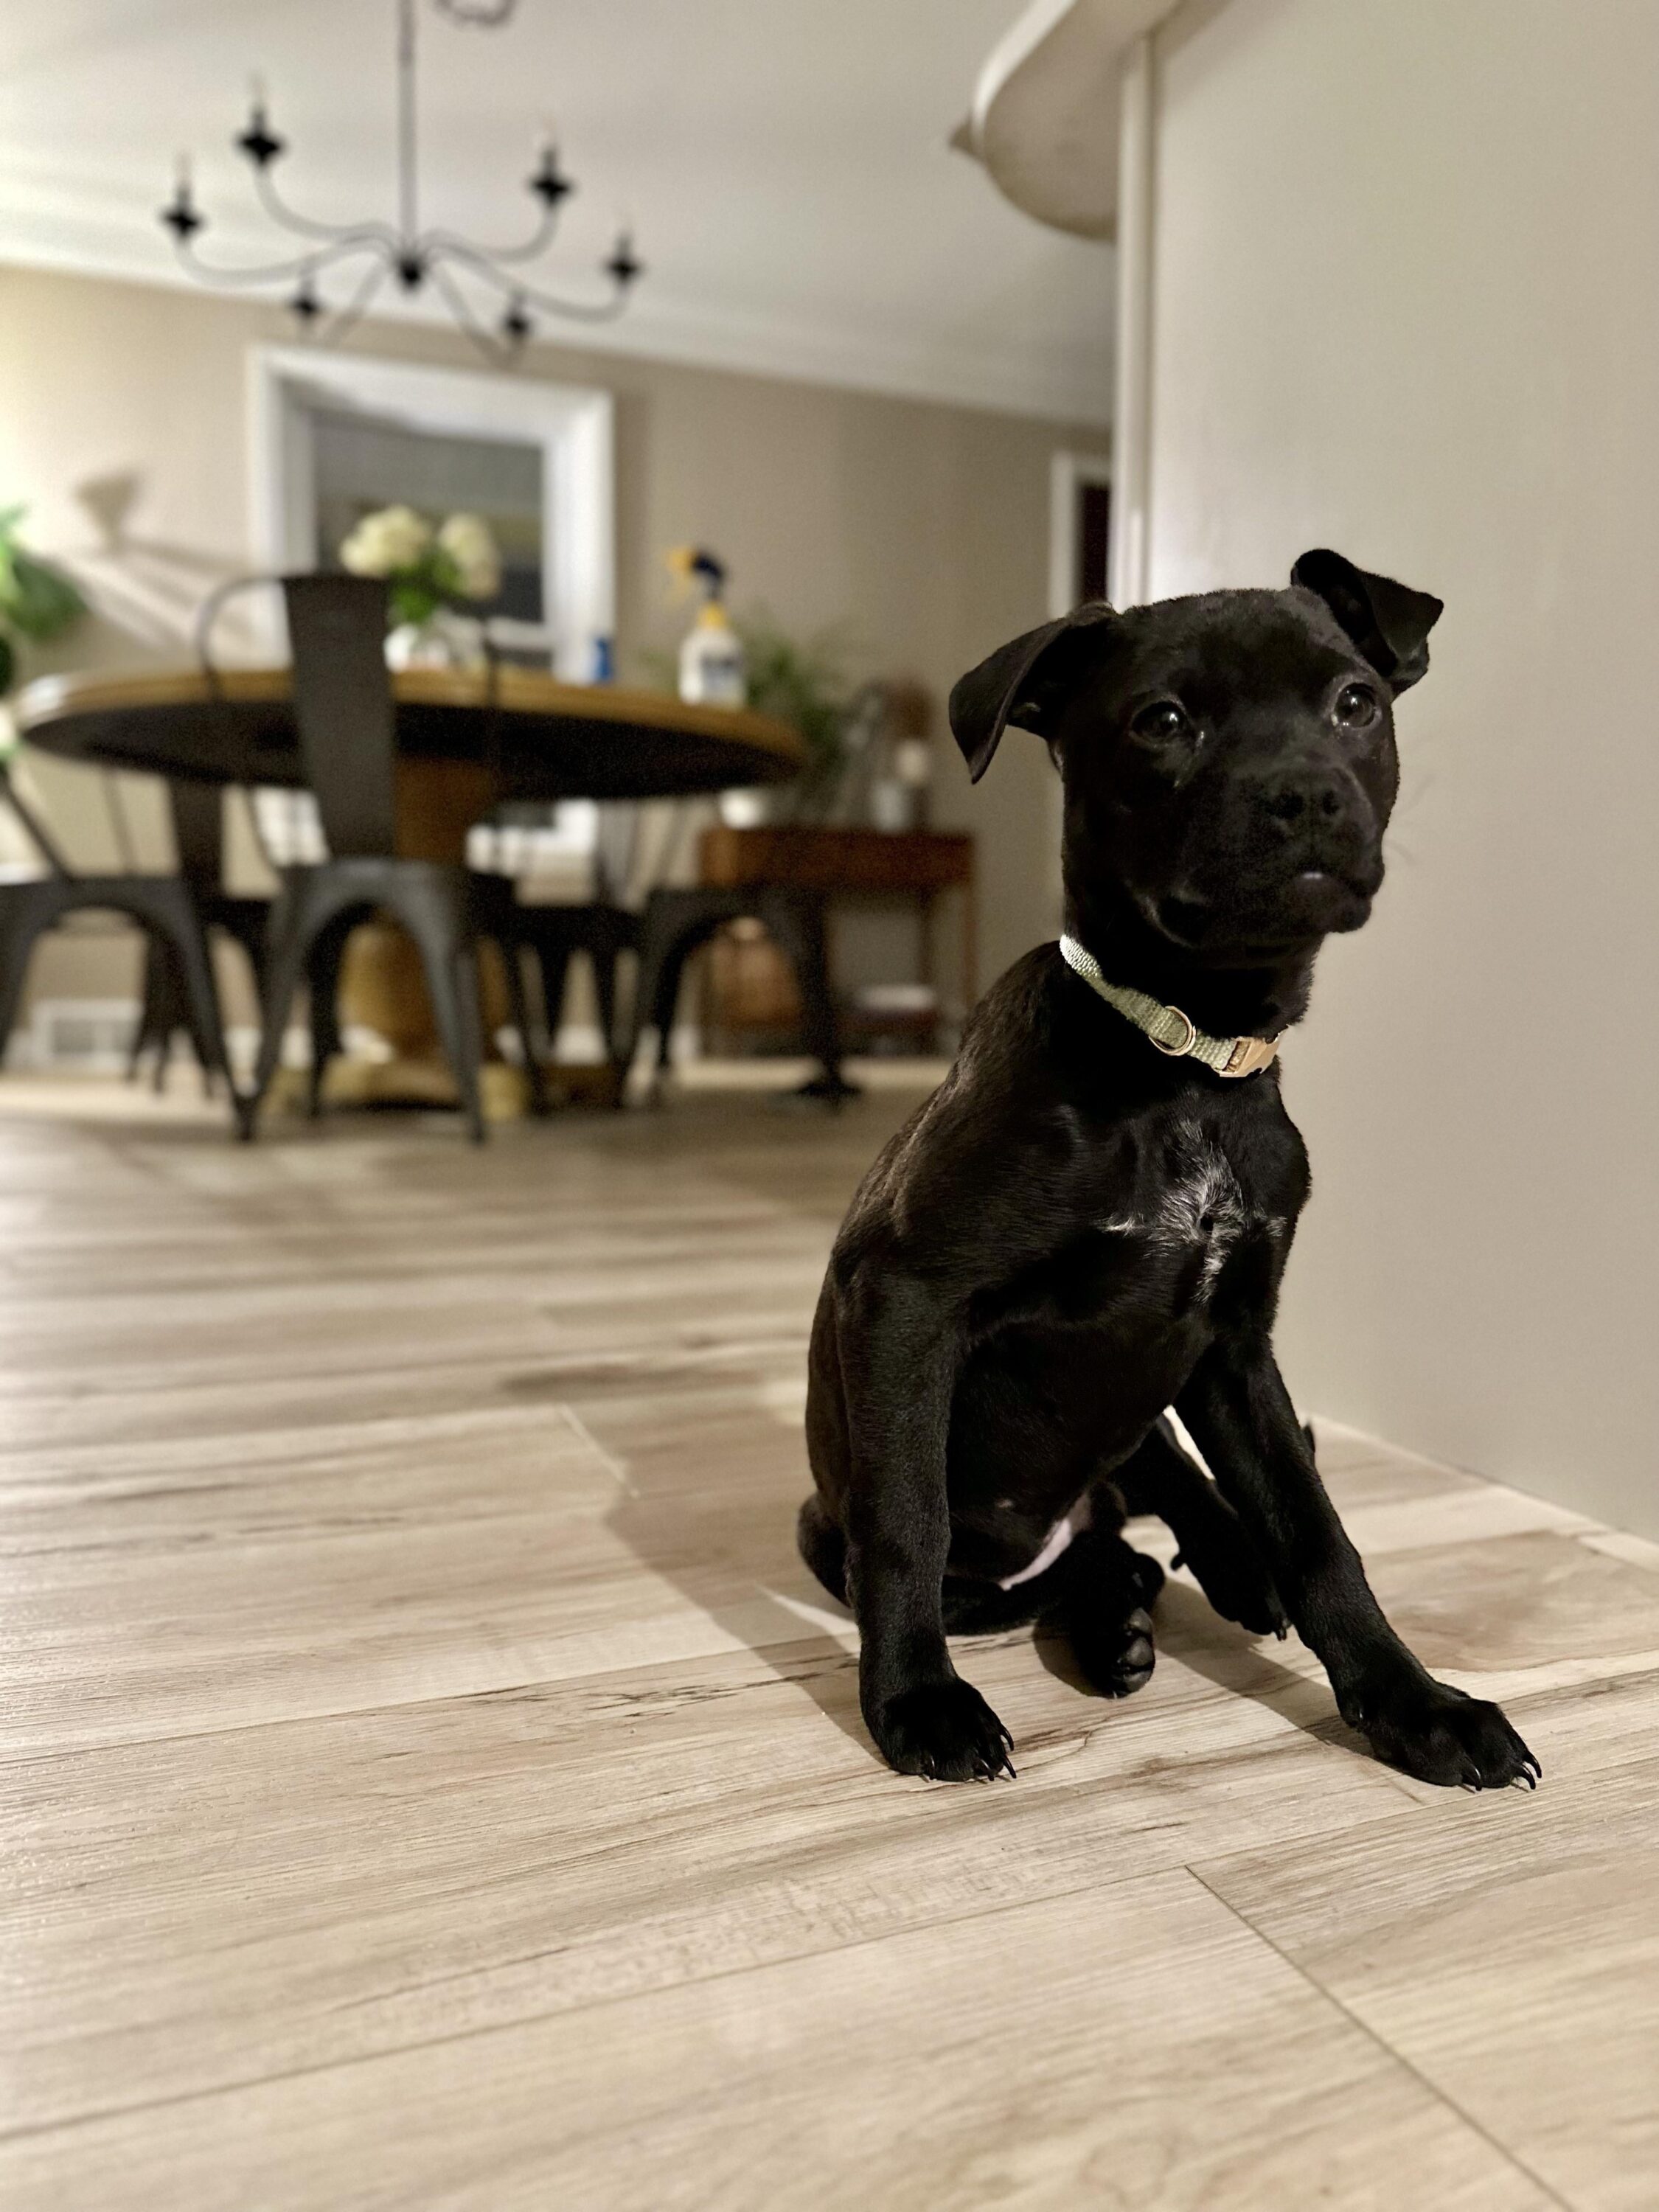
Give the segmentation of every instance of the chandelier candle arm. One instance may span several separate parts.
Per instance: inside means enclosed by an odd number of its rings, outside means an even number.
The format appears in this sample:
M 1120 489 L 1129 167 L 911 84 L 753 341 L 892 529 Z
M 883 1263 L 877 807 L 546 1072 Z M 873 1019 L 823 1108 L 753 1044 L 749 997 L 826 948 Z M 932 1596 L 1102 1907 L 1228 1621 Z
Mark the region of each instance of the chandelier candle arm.
M 557 316 L 591 321 L 611 320 L 623 311 L 633 277 L 618 275 L 615 264 L 625 256 L 629 267 L 635 267 L 631 259 L 631 242 L 624 234 L 618 237 L 611 261 L 601 265 L 603 270 L 611 271 L 614 294 L 608 301 L 588 302 L 572 301 L 545 294 L 520 276 L 494 266 L 491 258 L 459 243 L 449 247 L 444 258 L 461 262 L 482 280 L 514 301 Z
M 232 289 L 310 278 L 363 252 L 378 252 L 377 243 L 371 240 L 343 239 L 319 251 L 312 251 L 286 261 L 236 268 L 225 267 L 203 261 L 196 252 L 191 238 L 188 234 L 175 236 L 175 251 L 183 266 L 199 280 Z
M 398 234 L 391 224 L 374 219 L 350 224 L 332 224 L 303 215 L 282 198 L 266 165 L 255 165 L 253 173 L 256 192 L 265 212 L 276 222 L 299 235 L 312 237 L 324 242 L 350 238 L 371 239 L 386 248 L 395 248 L 398 242 Z
M 425 249 L 440 252 L 471 252 L 495 264 L 519 264 L 538 258 L 552 242 L 560 218 L 562 200 L 576 188 L 561 178 L 558 197 L 544 200 L 542 214 L 531 237 L 510 246 L 478 246 L 440 226 L 423 232 L 417 243 Z M 528 180 L 531 190 L 537 190 L 537 177 Z
M 304 284 L 289 307 L 305 325 L 314 329 L 325 343 L 336 343 L 362 319 L 386 282 L 389 272 L 386 262 L 378 260 L 368 269 L 362 282 L 343 306 L 330 313 L 315 294 Z
M 417 0 L 397 0 L 397 221 L 335 224 L 299 212 L 277 189 L 271 172 L 289 149 L 272 125 L 263 78 L 252 82 L 247 122 L 232 143 L 249 165 L 258 204 L 270 220 L 297 238 L 313 241 L 316 250 L 264 265 L 220 269 L 199 258 L 194 242 L 207 220 L 195 201 L 188 158 L 180 159 L 173 198 L 158 216 L 173 238 L 179 264 L 201 283 L 233 289 L 295 282 L 288 305 L 304 329 L 321 343 L 335 343 L 362 318 L 390 276 L 410 295 L 430 285 L 472 343 L 492 361 L 512 360 L 535 331 L 534 313 L 593 324 L 619 316 L 643 270 L 625 225 L 600 269 L 613 286 L 608 301 L 590 301 L 556 296 L 519 274 L 552 244 L 564 202 L 577 188 L 561 168 L 557 148 L 550 132 L 542 141 L 538 163 L 525 186 L 541 208 L 531 235 L 503 248 L 477 245 L 441 225 L 422 230 L 417 92 Z M 437 11 L 463 27 L 495 28 L 511 20 L 518 0 L 434 0 Z M 331 306 L 317 289 L 319 276 L 365 253 L 371 262 L 343 305 Z M 506 301 L 495 332 L 486 330 L 459 275 L 489 287 Z
M 515 327 L 512 307 L 504 318 L 501 335 L 491 331 L 477 319 L 467 297 L 453 282 L 446 265 L 437 262 L 432 270 L 434 287 L 444 300 L 454 321 L 484 357 L 497 364 L 507 364 L 515 359 L 532 327 L 522 318 Z

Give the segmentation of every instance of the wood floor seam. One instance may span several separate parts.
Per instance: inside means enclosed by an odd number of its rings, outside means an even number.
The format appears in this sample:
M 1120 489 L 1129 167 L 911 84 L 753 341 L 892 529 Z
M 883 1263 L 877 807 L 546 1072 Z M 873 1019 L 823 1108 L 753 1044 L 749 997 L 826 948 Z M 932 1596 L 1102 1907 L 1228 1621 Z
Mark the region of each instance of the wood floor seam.
M 1335 2008 L 1392 2060 L 1409 2073 L 1436 2101 L 1448 2109 L 1563 2212 L 1580 2212 L 1580 2208 L 1561 2195 L 1509 2146 L 1492 2135 L 1488 2129 L 1394 2045 L 1378 2033 L 1313 1972 L 1287 1954 L 1244 1912 L 1206 1879 L 1198 1864 L 1189 1864 L 1184 1870 L 1259 1941 L 1272 1949 L 1288 1968 Z

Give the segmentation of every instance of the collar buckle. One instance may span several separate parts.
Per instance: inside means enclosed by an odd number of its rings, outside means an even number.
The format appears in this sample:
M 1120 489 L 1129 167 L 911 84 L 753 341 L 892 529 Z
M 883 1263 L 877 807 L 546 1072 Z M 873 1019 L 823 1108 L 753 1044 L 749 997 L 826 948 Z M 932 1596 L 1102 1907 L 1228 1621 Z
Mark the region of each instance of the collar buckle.
M 1227 1060 L 1216 1071 L 1224 1078 L 1241 1078 L 1251 1075 L 1272 1063 L 1278 1052 L 1278 1039 L 1248 1036 L 1237 1038 Z

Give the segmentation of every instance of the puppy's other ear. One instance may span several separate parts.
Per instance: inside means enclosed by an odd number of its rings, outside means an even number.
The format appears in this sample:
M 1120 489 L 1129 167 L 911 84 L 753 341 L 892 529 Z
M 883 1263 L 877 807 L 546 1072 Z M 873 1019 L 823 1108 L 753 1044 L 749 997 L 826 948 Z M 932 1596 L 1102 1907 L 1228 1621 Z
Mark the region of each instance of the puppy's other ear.
M 1077 633 L 1111 619 L 1115 611 L 1104 601 L 1091 601 L 999 648 L 956 684 L 948 700 L 951 730 L 969 764 L 972 781 L 979 781 L 992 760 L 1005 727 L 1011 722 L 1049 739 L 1072 687 L 1075 660 L 1064 647 Z
M 1389 578 L 1363 571 L 1333 550 L 1317 549 L 1303 553 L 1291 569 L 1291 584 L 1313 591 L 1327 605 L 1366 660 L 1388 682 L 1395 696 L 1419 680 L 1429 669 L 1428 634 L 1443 610 L 1443 603 L 1435 596 L 1413 590 Z

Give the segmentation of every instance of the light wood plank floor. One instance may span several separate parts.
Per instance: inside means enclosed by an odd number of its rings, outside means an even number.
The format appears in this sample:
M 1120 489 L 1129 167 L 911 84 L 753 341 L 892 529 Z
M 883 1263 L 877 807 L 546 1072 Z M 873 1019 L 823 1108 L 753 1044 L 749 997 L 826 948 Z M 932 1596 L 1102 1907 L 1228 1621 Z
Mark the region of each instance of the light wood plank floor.
M 1308 1655 L 1218 1623 L 1182 1577 L 1164 1595 L 1154 1680 L 1121 1707 L 1079 1695 L 1025 1635 L 980 1641 L 963 1659 L 1018 1735 L 1019 1782 L 958 1790 L 890 1777 L 862 1738 L 848 1625 L 795 1559 L 805 1332 L 830 1237 L 853 1182 L 910 1097 L 881 1091 L 830 1121 L 743 1094 L 688 1093 L 665 1112 L 510 1130 L 476 1155 L 448 1127 L 337 1121 L 240 1151 L 196 1104 L 0 1085 L 0 2203 L 66 2212 L 441 2207 L 770 2212 L 1044 2207 L 1142 2212 L 1659 2206 L 1659 1548 L 1324 1424 L 1320 1456 L 1386 1603 L 1425 1659 L 1468 1687 L 1503 1694 L 1547 1768 L 1537 1796 L 1437 1794 L 1376 1765 L 1342 1728 Z

